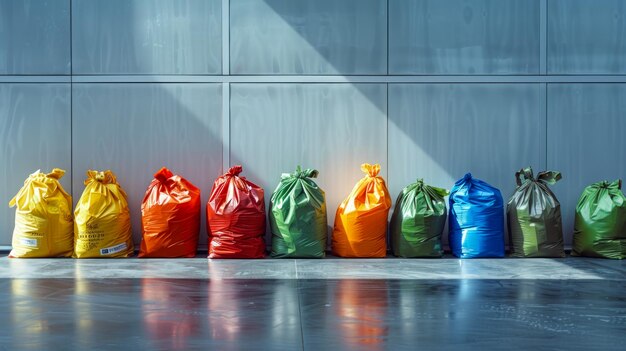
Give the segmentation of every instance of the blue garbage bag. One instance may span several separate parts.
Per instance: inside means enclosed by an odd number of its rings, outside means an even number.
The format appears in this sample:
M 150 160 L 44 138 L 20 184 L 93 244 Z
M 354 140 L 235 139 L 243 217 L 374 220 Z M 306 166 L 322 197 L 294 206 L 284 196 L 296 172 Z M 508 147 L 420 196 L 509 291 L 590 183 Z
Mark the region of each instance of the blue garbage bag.
M 449 237 L 449 243 L 453 254 L 460 258 L 499 257 L 504 257 L 505 253 L 504 244 L 504 224 L 503 201 L 501 193 L 498 189 L 478 179 L 473 178 L 471 173 L 467 173 L 462 179 L 458 180 L 450 191 L 449 202 L 450 206 Z

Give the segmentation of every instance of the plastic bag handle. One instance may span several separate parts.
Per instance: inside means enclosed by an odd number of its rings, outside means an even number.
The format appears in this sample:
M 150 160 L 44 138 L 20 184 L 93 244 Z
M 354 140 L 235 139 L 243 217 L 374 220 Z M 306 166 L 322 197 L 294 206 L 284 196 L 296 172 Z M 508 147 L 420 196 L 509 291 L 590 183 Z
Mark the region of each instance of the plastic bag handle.
M 527 167 L 522 169 L 515 173 L 516 180 L 517 186 L 521 186 L 524 182 L 529 180 L 532 181 L 534 180 L 532 168 L 531 167 Z
M 57 168 L 54 168 L 51 172 L 46 175 L 47 177 L 59 180 L 59 179 L 63 177 L 66 172 L 65 170 Z
M 12 208 L 16 205 L 16 196 L 15 196 L 10 200 L 9 205 L 9 207 Z
M 557 182 L 562 179 L 562 176 L 560 172 L 554 171 L 543 171 L 538 174 L 537 179 L 539 181 L 541 181 L 547 184 L 553 185 Z

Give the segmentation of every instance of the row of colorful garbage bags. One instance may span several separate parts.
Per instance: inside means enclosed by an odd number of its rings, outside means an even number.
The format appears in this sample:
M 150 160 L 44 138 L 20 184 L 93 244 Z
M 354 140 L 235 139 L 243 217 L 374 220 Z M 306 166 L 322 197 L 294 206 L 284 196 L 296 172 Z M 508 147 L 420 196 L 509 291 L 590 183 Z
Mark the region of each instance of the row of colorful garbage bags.
M 210 258 L 263 258 L 266 250 L 264 238 L 267 216 L 272 233 L 271 257 L 322 258 L 327 246 L 327 211 L 324 191 L 312 180 L 318 176 L 317 170 L 297 168 L 294 173 L 282 175 L 278 186 L 271 196 L 268 217 L 266 213 L 263 189 L 240 175 L 242 166 L 234 166 L 215 180 L 206 208 Z M 88 171 L 84 190 L 72 214 L 72 199 L 58 181 L 66 172 L 56 168 L 49 174 L 38 172 L 30 175 L 9 206 L 17 206 L 10 257 L 68 257 L 83 258 L 128 257 L 134 253 L 127 196 L 111 171 Z M 468 173 L 448 190 L 427 185 L 421 180 L 405 187 L 397 199 L 390 225 L 392 252 L 399 257 L 442 257 L 441 239 L 448 215 L 448 211 L 444 197 L 449 195 L 449 244 L 454 255 L 461 258 L 500 257 L 505 256 L 503 202 L 501 191 Z M 142 239 L 138 257 L 195 257 L 197 248 L 201 218 L 200 190 L 184 178 L 163 167 L 154 175 L 141 204 Z M 564 257 L 562 221 L 559 201 L 547 186 L 561 180 L 561 173 L 552 171 L 540 172 L 535 178 L 531 169 L 527 168 L 515 173 L 517 188 L 506 205 L 512 257 Z M 337 209 L 332 237 L 332 253 L 341 257 L 386 257 L 387 223 L 392 201 L 378 165 L 362 164 L 364 175 Z M 622 259 L 626 257 L 626 201 L 619 181 L 594 183 L 585 189 L 576 208 L 572 255 Z

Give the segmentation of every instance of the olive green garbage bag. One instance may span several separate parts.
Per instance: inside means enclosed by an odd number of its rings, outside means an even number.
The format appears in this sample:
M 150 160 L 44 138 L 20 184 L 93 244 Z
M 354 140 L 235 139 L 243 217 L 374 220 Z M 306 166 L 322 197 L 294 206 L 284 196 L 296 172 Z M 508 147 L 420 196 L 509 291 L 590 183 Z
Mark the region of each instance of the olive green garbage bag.
M 548 186 L 554 184 L 561 179 L 561 173 L 553 171 L 546 171 L 538 173 L 537 178 L 534 178 L 532 169 L 529 167 L 516 172 L 517 187 L 507 205 L 507 217 L 512 257 L 541 257 L 554 258 L 565 257 L 563 245 L 562 216 L 559 202 Z
M 293 174 L 283 174 L 280 183 L 272 195 L 270 201 L 269 217 L 272 235 L 272 241 L 271 256 L 275 258 L 297 257 L 302 258 L 324 258 L 327 240 L 327 218 L 325 198 L 325 194 L 311 178 L 317 177 L 319 171 L 311 169 L 302 170 L 299 165 Z
M 409 185 L 403 189 L 397 199 L 390 225 L 391 242 L 394 255 L 402 257 L 441 257 L 443 252 L 441 248 L 441 238 L 447 218 L 447 211 L 444 197 L 448 195 L 447 190 L 426 185 L 421 178 L 415 183 Z
M 618 259 L 626 259 L 626 198 L 621 190 L 621 180 L 617 180 L 611 183 L 605 181 L 592 184 L 583 191 L 576 208 L 572 256 L 585 256 Z

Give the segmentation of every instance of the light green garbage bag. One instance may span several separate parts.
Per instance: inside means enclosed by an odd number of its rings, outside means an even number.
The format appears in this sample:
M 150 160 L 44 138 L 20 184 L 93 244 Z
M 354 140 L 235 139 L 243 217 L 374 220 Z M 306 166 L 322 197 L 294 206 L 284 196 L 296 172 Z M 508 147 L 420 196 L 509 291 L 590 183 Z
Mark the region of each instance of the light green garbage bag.
M 580 198 L 576 208 L 572 256 L 585 256 L 618 259 L 626 259 L 626 198 L 621 190 L 621 179 L 610 183 L 606 181 L 595 183 L 587 187 Z
M 272 195 L 270 202 L 269 218 L 272 235 L 271 257 L 278 258 L 324 258 L 327 240 L 327 217 L 324 191 L 311 179 L 317 177 L 319 171 L 311 169 L 302 170 L 299 165 L 293 174 L 286 173 L 282 175 L 280 183 Z

